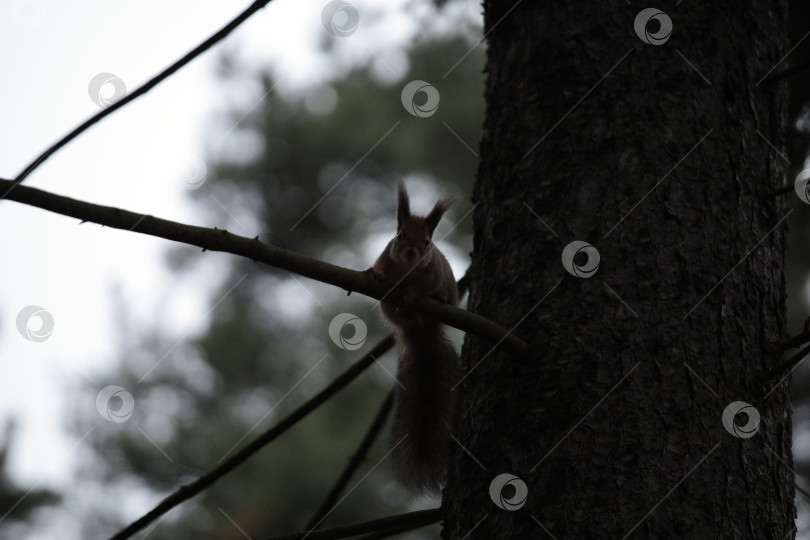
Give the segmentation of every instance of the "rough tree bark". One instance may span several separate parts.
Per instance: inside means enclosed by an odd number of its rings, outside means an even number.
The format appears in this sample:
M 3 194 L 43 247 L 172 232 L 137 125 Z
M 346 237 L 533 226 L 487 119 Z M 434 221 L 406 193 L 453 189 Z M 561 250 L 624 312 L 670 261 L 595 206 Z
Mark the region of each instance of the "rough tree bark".
M 671 37 L 661 44 L 644 43 L 633 26 L 642 7 L 621 2 L 484 1 L 488 49 L 485 122 L 480 167 L 473 198 L 477 205 L 469 308 L 498 322 L 533 343 L 533 353 L 518 361 L 469 335 L 463 348 L 462 412 L 455 435 L 458 442 L 445 496 L 445 538 L 697 538 L 793 538 L 794 517 L 790 411 L 787 381 L 760 381 L 775 361 L 770 354 L 785 335 L 783 257 L 788 210 L 784 198 L 765 195 L 783 184 L 785 165 L 776 150 L 785 148 L 785 96 L 779 86 L 757 85 L 787 52 L 787 1 L 686 2 L 662 6 L 666 13 L 640 26 L 650 42 L 666 33 L 666 18 L 672 21 Z M 596 248 L 602 262 L 592 278 L 574 277 L 560 264 L 564 247 L 578 239 Z M 528 492 L 524 507 L 513 511 L 499 508 L 490 497 L 491 481 L 504 472 L 519 478 L 493 493 L 516 503 L 524 481 Z M 750 417 L 742 411 L 727 431 L 721 418 L 728 405 L 738 401 L 751 403 Z M 580 253 L 572 263 L 586 268 L 586 254 Z

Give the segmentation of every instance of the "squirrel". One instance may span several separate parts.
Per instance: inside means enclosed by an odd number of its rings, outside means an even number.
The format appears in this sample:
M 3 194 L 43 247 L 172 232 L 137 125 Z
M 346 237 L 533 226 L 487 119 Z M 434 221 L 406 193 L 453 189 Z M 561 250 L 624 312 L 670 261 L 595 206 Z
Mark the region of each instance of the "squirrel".
M 451 199 L 440 199 L 427 216 L 411 215 L 408 192 L 401 180 L 397 185 L 397 232 L 368 272 L 372 277 L 400 286 L 402 293 L 402 305 L 398 306 L 383 302 L 381 308 L 384 319 L 394 332 L 395 339 L 401 350 L 398 365 L 392 434 L 392 454 L 398 479 L 408 490 L 416 494 L 439 492 L 446 476 L 450 452 L 451 432 L 455 419 L 457 395 L 451 389 L 458 379 L 458 356 L 439 322 L 414 313 L 406 308 L 417 298 L 429 297 L 454 305 L 459 301 L 456 282 L 448 261 L 433 243 L 432 236 L 440 220 L 452 203 Z

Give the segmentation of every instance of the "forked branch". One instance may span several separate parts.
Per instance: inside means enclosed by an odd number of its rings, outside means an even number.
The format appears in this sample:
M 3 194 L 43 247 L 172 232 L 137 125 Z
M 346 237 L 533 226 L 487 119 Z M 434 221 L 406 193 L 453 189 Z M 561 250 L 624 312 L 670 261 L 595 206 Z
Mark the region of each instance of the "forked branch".
M 388 336 L 376 345 L 371 351 L 358 361 L 320 392 L 296 409 L 272 428 L 261 434 L 216 467 L 189 484 L 182 486 L 164 499 L 153 509 L 114 535 L 108 540 L 126 540 L 170 510 L 200 493 L 241 464 L 258 451 L 288 430 L 346 386 L 372 364 L 381 355 L 393 346 L 393 336 Z

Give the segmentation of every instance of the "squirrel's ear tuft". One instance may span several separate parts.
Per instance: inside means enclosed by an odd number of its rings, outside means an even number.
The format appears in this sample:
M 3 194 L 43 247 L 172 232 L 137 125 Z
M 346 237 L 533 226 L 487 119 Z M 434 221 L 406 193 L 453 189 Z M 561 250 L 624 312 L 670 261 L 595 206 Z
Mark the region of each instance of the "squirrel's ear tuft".
M 428 226 L 431 235 L 432 235 L 442 217 L 453 203 L 455 202 L 455 199 L 440 199 L 434 206 L 430 213 L 426 216 L 425 220 Z
M 411 216 L 409 202 L 409 197 L 404 183 L 400 180 L 397 184 L 397 209 L 396 213 L 398 226 L 398 230 L 402 227 L 406 220 Z

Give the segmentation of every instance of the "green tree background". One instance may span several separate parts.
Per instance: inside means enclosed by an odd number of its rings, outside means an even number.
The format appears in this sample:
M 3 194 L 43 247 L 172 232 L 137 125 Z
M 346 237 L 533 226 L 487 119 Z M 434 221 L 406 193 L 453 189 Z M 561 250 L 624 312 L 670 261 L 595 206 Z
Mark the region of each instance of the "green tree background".
M 406 53 L 408 70 L 397 80 L 380 80 L 371 64 L 353 66 L 345 75 L 294 94 L 280 91 L 272 67 L 253 73 L 266 97 L 250 112 L 233 106 L 213 122 L 219 127 L 238 124 L 221 153 L 204 157 L 209 171 L 201 188 L 191 192 L 201 209 L 223 228 L 354 269 L 368 268 L 395 231 L 395 181 L 403 177 L 411 190 L 414 210 L 427 211 L 439 196 L 461 197 L 436 234 L 449 236 L 439 245 L 462 272 L 467 264 L 471 230 L 469 193 L 475 173 L 483 109 L 483 50 L 475 45 L 481 30 L 460 22 L 452 33 L 423 34 Z M 114 493 L 121 486 L 163 496 L 214 467 L 223 457 L 271 426 L 330 382 L 386 334 L 374 301 L 247 261 L 180 246 L 170 251 L 169 262 L 179 280 L 192 279 L 201 259 L 216 258 L 221 286 L 212 293 L 210 323 L 202 334 L 173 347 L 178 339 L 157 329 L 122 328 L 123 352 L 118 369 L 105 375 L 104 381 L 131 390 L 137 402 L 134 418 L 118 425 L 100 421 L 96 410 L 77 410 L 75 424 L 77 432 L 99 425 L 89 438 L 96 455 L 85 463 L 82 480 Z M 231 520 L 255 539 L 303 529 L 357 447 L 394 382 L 397 355 L 394 350 L 332 400 L 205 493 L 168 515 L 149 535 L 153 539 L 241 538 Z M 438 506 L 438 501 L 411 498 L 395 483 L 386 462 L 379 463 L 389 449 L 386 428 L 348 488 L 354 488 L 326 519 L 322 526 L 366 520 L 408 510 Z M 366 346 L 357 351 L 340 350 L 328 337 L 330 319 L 344 311 L 359 315 L 370 328 Z M 441 94 L 439 110 L 429 119 L 409 115 L 401 103 L 402 86 L 415 78 L 433 83 Z M 127 521 L 123 515 L 111 515 L 108 508 L 97 508 L 84 518 L 86 537 L 107 536 Z M 248 71 L 233 55 L 223 54 L 218 65 L 226 103 Z M 443 78 L 450 65 L 472 50 L 465 60 Z M 168 350 L 172 350 L 141 383 L 140 379 Z M 90 397 L 98 392 L 97 383 L 81 390 Z M 324 42 L 324 54 L 329 55 L 337 40 Z M 213 129 L 210 138 L 222 136 Z

